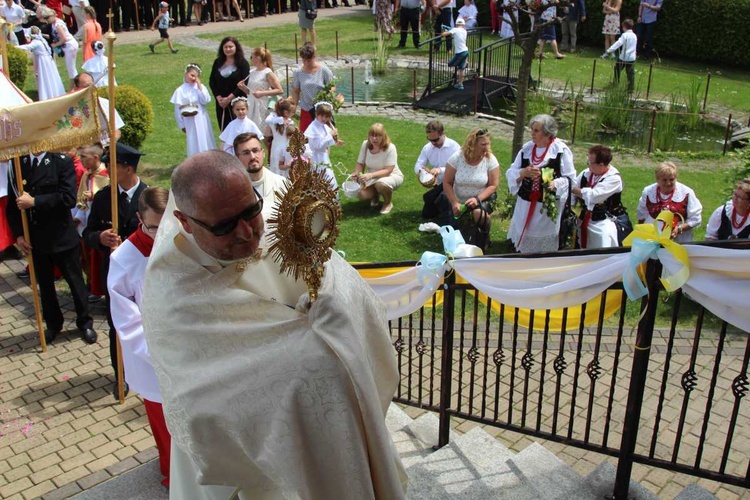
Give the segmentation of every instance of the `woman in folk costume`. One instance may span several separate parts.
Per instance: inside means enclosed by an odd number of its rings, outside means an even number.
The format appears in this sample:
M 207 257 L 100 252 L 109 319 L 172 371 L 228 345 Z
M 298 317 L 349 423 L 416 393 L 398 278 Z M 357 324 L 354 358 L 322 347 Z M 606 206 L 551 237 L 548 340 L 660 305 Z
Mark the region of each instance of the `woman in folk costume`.
M 94 56 L 83 63 L 82 69 L 92 75 L 96 87 L 108 87 L 108 57 L 104 55 L 105 51 L 105 46 L 102 41 L 95 41 L 91 43 L 91 47 L 94 53 Z M 114 85 L 117 86 L 116 80 Z
M 199 65 L 195 63 L 189 63 L 186 67 L 184 81 L 182 85 L 176 89 L 170 101 L 174 106 L 177 125 L 186 135 L 187 143 L 187 158 L 202 152 L 216 148 L 212 126 L 206 110 L 205 105 L 211 101 L 211 97 L 206 87 L 200 80 L 201 70 Z
M 51 26 L 52 42 L 49 46 L 54 49 L 60 47 L 63 52 L 68 76 L 72 83 L 78 72 L 76 68 L 76 58 L 79 47 L 78 43 L 69 31 L 65 22 L 58 18 L 54 11 L 46 8 L 42 10 L 42 14 L 47 23 Z
M 137 230 L 129 237 L 111 254 L 107 285 L 109 291 L 111 316 L 121 344 L 126 378 L 129 387 L 139 393 L 143 399 L 146 412 L 158 450 L 161 474 L 164 476 L 161 482 L 166 487 L 170 487 L 169 478 L 171 437 L 167 428 L 162 407 L 162 399 L 157 379 L 150 357 L 141 316 L 143 284 L 147 265 L 158 228 L 168 201 L 169 192 L 161 187 L 149 187 L 142 192 L 138 204 L 138 218 L 140 222 Z
M 619 215 L 624 209 L 621 203 L 621 195 L 623 188 L 623 182 L 618 170 L 611 165 L 612 155 L 610 148 L 600 145 L 596 145 L 589 149 L 587 161 L 588 167 L 576 178 L 576 186 L 572 190 L 572 194 L 581 201 L 582 209 L 579 218 L 579 226 L 578 235 L 580 248 L 585 249 L 618 247 L 618 234 L 617 227 L 611 216 L 615 214 Z
M 220 149 L 230 154 L 235 155 L 233 145 L 234 140 L 239 134 L 246 133 L 252 133 L 258 136 L 259 140 L 263 141 L 264 136 L 256 124 L 248 115 L 248 99 L 245 97 L 235 97 L 231 102 L 231 112 L 235 115 L 235 119 L 231 121 L 220 135 L 219 138 L 221 142 Z
M 576 173 L 571 150 L 565 143 L 556 137 L 558 127 L 554 118 L 548 115 L 535 115 L 530 122 L 532 140 L 524 144 L 506 174 L 510 194 L 518 196 L 508 233 L 508 237 L 513 243 L 517 251 L 524 253 L 551 252 L 558 250 L 560 219 L 571 184 L 574 185 Z M 552 220 L 544 209 L 544 197 L 553 197 L 557 208 L 557 216 Z M 545 168 L 551 169 L 552 179 L 546 183 L 541 176 Z
M 677 166 L 671 162 L 663 162 L 657 167 L 655 176 L 657 182 L 644 188 L 637 210 L 637 218 L 639 223 L 652 223 L 661 211 L 667 210 L 675 214 L 672 231 L 671 238 L 680 243 L 693 241 L 693 228 L 700 226 L 702 219 L 702 205 L 692 189 L 677 181 Z
M 39 28 L 34 26 L 27 33 L 28 44 L 18 46 L 18 48 L 29 52 L 33 55 L 34 67 L 34 72 L 37 85 L 39 101 L 41 101 L 64 95 L 65 91 L 60 75 L 52 57 L 52 53 L 51 49 L 43 37 Z

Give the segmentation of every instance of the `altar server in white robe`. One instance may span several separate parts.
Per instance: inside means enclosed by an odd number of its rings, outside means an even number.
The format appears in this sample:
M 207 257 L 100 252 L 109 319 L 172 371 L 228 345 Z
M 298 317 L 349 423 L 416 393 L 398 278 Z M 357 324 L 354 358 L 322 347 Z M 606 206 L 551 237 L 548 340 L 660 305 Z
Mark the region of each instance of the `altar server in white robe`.
M 201 69 L 196 63 L 188 63 L 186 67 L 184 82 L 174 92 L 170 101 L 174 105 L 175 117 L 178 127 L 186 134 L 187 148 L 187 158 L 202 152 L 216 148 L 213 129 L 205 106 L 211 101 L 211 97 L 206 86 L 200 81 Z
M 305 283 L 279 273 L 279 264 L 259 245 L 264 231 L 261 200 L 252 188 L 250 177 L 236 158 L 215 150 L 190 157 L 172 173 L 170 203 L 160 228 L 147 271 L 144 292 L 144 323 L 151 355 L 161 387 L 165 414 L 172 436 L 171 499 L 228 498 L 236 491 L 240 498 L 373 499 L 404 499 L 405 475 L 385 425 L 385 413 L 399 381 L 383 303 L 350 265 L 334 252 L 326 265 L 317 301 L 309 307 Z
M 145 277 L 147 263 L 152 250 L 154 239 L 167 204 L 169 194 L 167 190 L 161 187 L 148 187 L 139 196 L 138 211 L 139 226 L 137 230 L 130 236 L 111 254 L 107 283 L 110 300 L 110 309 L 114 326 L 121 344 L 126 380 L 130 388 L 140 394 L 143 399 L 149 423 L 157 446 L 163 485 L 169 487 L 170 451 L 171 441 L 162 410 L 162 400 L 157 379 L 150 357 L 142 321 L 143 282 Z
M 65 91 L 58 69 L 52 57 L 52 50 L 48 44 L 44 39 L 38 27 L 35 26 L 23 31 L 27 34 L 28 44 L 18 46 L 18 48 L 31 53 L 33 58 L 34 73 L 37 85 L 38 93 L 38 100 L 41 101 L 64 95 Z
M 605 248 L 618 246 L 618 237 L 617 228 L 613 220 L 608 216 L 614 212 L 618 212 L 617 208 L 621 207 L 620 199 L 623 188 L 623 182 L 618 170 L 610 164 L 612 157 L 611 150 L 604 146 L 598 145 L 589 149 L 588 156 L 588 167 L 576 178 L 576 187 L 572 189 L 572 194 L 582 201 L 583 208 L 579 219 L 579 243 L 581 248 Z

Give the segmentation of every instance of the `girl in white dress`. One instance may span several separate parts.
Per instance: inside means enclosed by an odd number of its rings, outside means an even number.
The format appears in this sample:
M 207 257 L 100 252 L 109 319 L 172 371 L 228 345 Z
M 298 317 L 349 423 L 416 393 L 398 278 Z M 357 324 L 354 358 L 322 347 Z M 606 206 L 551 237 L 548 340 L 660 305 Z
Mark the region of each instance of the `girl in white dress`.
M 96 87 L 108 87 L 108 58 L 104 54 L 105 50 L 105 46 L 102 41 L 93 41 L 91 44 L 93 51 L 95 55 L 83 63 L 82 69 L 91 75 Z M 117 86 L 116 79 L 114 85 Z
M 343 146 L 344 142 L 339 139 L 338 131 L 332 125 L 333 109 L 331 104 L 323 101 L 315 103 L 315 119 L 305 131 L 304 134 L 308 141 L 312 154 L 312 161 L 314 168 L 325 171 L 326 177 L 330 184 L 334 190 L 338 189 L 338 185 L 331 166 L 329 151 L 329 146 Z
M 280 168 L 284 161 L 284 153 L 288 146 L 288 142 L 287 127 L 293 124 L 292 118 L 293 108 L 292 104 L 286 99 L 280 99 L 275 106 L 275 110 L 270 113 L 266 119 L 266 136 L 272 136 L 270 152 L 269 169 L 273 172 L 288 178 L 288 170 Z
M 212 126 L 205 108 L 206 104 L 210 102 L 211 97 L 206 87 L 200 80 L 201 70 L 199 65 L 195 63 L 189 63 L 186 67 L 185 75 L 183 84 L 175 90 L 170 102 L 174 104 L 175 118 L 178 127 L 186 134 L 187 144 L 187 158 L 202 152 L 216 148 Z
M 51 25 L 52 41 L 51 48 L 62 47 L 68 76 L 72 83 L 74 78 L 79 74 L 76 68 L 76 58 L 79 47 L 78 43 L 70 33 L 64 21 L 58 19 L 54 11 L 50 9 L 45 8 L 43 14 L 47 23 Z
M 43 37 L 38 27 L 34 26 L 28 31 L 27 38 L 30 43 L 23 45 L 19 45 L 18 48 L 29 52 L 33 55 L 34 72 L 37 85 L 39 101 L 41 101 L 53 98 L 65 94 L 65 90 L 60 75 L 52 57 L 52 53 L 51 49 Z
M 253 66 L 244 81 L 238 84 L 238 88 L 248 95 L 248 116 L 260 128 L 264 127 L 265 120 L 269 113 L 269 101 L 270 97 L 283 94 L 283 89 L 273 70 L 273 63 L 271 53 L 263 47 L 253 49 L 251 60 Z
M 233 144 L 235 138 L 242 133 L 252 133 L 258 136 L 258 138 L 261 142 L 265 137 L 258 127 L 248 116 L 248 99 L 245 97 L 235 97 L 230 104 L 232 111 L 236 118 L 229 123 L 219 137 L 221 142 L 220 149 L 230 154 L 235 155 Z

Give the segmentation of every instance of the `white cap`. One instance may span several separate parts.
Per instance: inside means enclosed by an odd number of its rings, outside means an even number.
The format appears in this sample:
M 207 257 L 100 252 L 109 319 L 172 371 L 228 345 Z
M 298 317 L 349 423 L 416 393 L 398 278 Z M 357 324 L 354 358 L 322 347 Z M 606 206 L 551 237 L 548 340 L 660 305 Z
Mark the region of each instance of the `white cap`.
M 457 26 L 461 26 L 465 25 L 465 20 L 462 18 L 460 17 L 456 19 L 455 25 Z

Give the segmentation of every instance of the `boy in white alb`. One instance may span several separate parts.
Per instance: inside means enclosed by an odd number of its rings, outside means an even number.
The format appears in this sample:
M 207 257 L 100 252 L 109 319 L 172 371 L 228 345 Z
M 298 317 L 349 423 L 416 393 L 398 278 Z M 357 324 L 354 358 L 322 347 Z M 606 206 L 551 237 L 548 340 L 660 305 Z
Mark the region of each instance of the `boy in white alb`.
M 467 43 L 467 32 L 465 28 L 465 22 L 463 18 L 459 17 L 455 22 L 455 27 L 442 33 L 442 37 L 452 35 L 453 41 L 454 54 L 447 66 L 457 68 L 457 82 L 453 87 L 459 90 L 463 90 L 464 72 L 467 65 L 467 61 L 469 53 Z
M 107 281 L 110 297 L 110 312 L 121 344 L 126 381 L 130 387 L 142 396 L 147 415 L 158 450 L 163 485 L 169 487 L 169 475 L 171 438 L 167 428 L 162 408 L 162 399 L 156 375 L 150 357 L 141 316 L 143 285 L 148 261 L 157 231 L 169 197 L 169 191 L 160 187 L 149 187 L 144 190 L 139 199 L 138 217 L 140 222 L 138 229 L 110 255 L 110 265 Z

